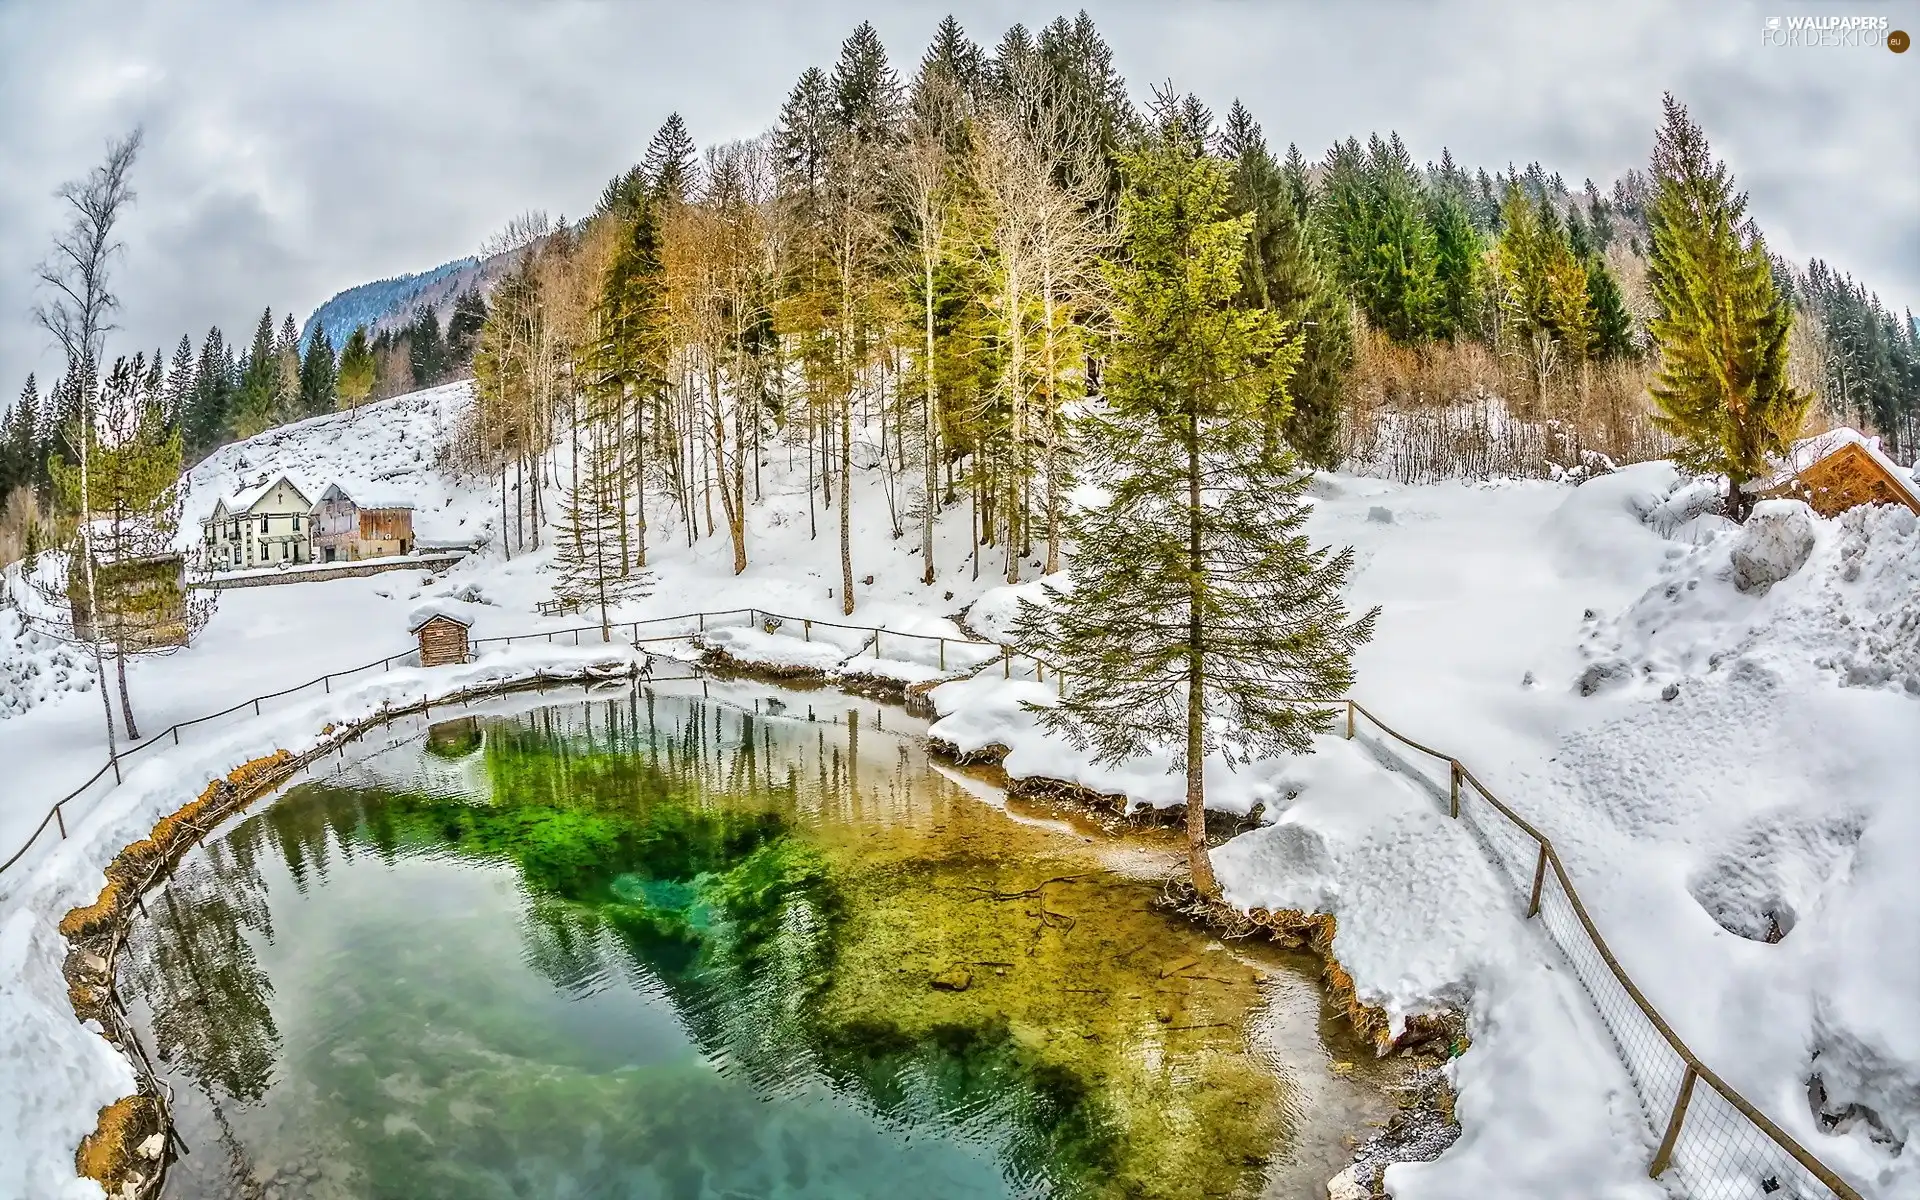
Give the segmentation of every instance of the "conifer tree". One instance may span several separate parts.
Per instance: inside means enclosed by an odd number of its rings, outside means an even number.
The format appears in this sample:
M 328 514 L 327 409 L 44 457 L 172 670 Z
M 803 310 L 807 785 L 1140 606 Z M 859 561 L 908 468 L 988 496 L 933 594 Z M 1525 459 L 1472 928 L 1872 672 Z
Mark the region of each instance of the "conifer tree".
M 445 373 L 445 344 L 437 311 L 430 305 L 422 304 L 417 309 L 409 333 L 409 360 L 414 386 L 419 389 L 439 384 Z
M 1713 158 L 1703 132 L 1671 93 L 1663 98 L 1664 119 L 1651 160 L 1655 192 L 1649 218 L 1652 241 L 1648 276 L 1657 312 L 1649 328 L 1662 356 L 1651 390 L 1660 408 L 1654 419 L 1682 444 L 1678 459 L 1687 468 L 1726 476 L 1728 515 L 1743 521 L 1753 505 L 1744 485 L 1766 472 L 1771 458 L 1784 452 L 1804 421 L 1811 397 L 1792 388 L 1787 371 L 1788 342 L 1793 316 L 1791 305 L 1778 292 L 1763 237 L 1746 213 L 1746 194 L 1736 192 L 1728 167 Z
M 279 390 L 279 365 L 270 308 L 263 313 L 241 375 L 232 432 L 240 438 L 248 438 L 273 426 Z
M 1631 315 L 1626 307 L 1619 284 L 1603 258 L 1595 254 L 1586 264 L 1588 301 L 1593 315 L 1593 352 L 1596 359 L 1605 362 L 1637 357 L 1638 352 Z
M 8 414 L 5 438 L 4 455 L 0 457 L 0 504 L 4 502 L 17 489 L 39 490 L 42 471 L 40 428 L 40 402 L 35 375 L 30 373 L 18 398 Z
M 1121 253 L 1109 267 L 1114 332 L 1103 406 L 1088 419 L 1090 455 L 1108 466 L 1106 502 L 1072 516 L 1073 588 L 1051 592 L 1051 606 L 1023 604 L 1017 634 L 1024 643 L 1056 652 L 1078 667 L 1058 706 L 1037 708 L 1041 722 L 1111 763 L 1147 753 L 1169 752 L 1186 781 L 1186 828 L 1194 887 L 1205 898 L 1218 895 L 1206 842 L 1204 761 L 1216 749 L 1234 760 L 1309 749 L 1310 734 L 1331 720 L 1331 710 L 1295 699 L 1332 701 L 1352 684 L 1351 653 L 1372 634 L 1374 614 L 1350 620 L 1339 595 L 1353 556 L 1311 549 L 1302 533 L 1306 477 L 1287 455 L 1270 449 L 1263 420 L 1274 375 L 1283 380 L 1299 357 L 1274 314 L 1240 305 L 1241 267 L 1252 216 L 1228 217 L 1229 181 L 1225 167 L 1202 152 L 1163 94 L 1152 133 L 1122 156 Z
M 920 78 L 939 78 L 949 81 L 970 106 L 977 105 L 981 99 L 987 68 L 986 58 L 983 49 L 969 37 L 955 17 L 949 14 L 938 25 L 933 39 L 921 62 Z
M 165 405 L 170 425 L 186 431 L 194 393 L 194 352 L 190 337 L 183 334 L 176 348 L 168 369 L 165 387 Z
M 624 570 L 646 567 L 648 526 L 646 512 L 650 438 L 650 416 L 668 383 L 669 353 L 664 269 L 660 254 L 659 205 L 643 197 L 631 208 L 631 217 L 622 224 L 616 249 L 603 281 L 596 313 L 600 340 L 589 355 L 591 413 L 596 419 L 632 429 L 631 483 L 636 517 L 631 544 L 623 535 L 620 545 Z
M 1482 330 L 1481 309 L 1483 245 L 1466 206 L 1455 186 L 1429 193 L 1426 215 L 1435 235 L 1435 275 L 1438 294 L 1433 324 L 1433 336 L 1447 338 L 1479 335 Z M 1455 170 L 1448 156 L 1442 170 Z
M 1233 211 L 1254 215 L 1242 270 L 1243 302 L 1274 312 L 1289 335 L 1299 338 L 1302 356 L 1283 392 L 1276 383 L 1272 419 L 1300 457 L 1313 466 L 1332 468 L 1340 459 L 1339 429 L 1342 385 L 1352 361 L 1352 340 L 1346 301 L 1320 263 L 1304 223 L 1305 193 L 1295 196 L 1288 170 L 1272 160 L 1260 127 L 1237 99 L 1229 112 L 1221 145 L 1233 168 Z M 1304 168 L 1292 149 L 1293 169 L 1303 173 L 1298 184 L 1304 189 Z
M 230 434 L 234 414 L 235 384 L 222 335 L 217 326 L 209 329 L 195 365 L 192 390 L 183 423 L 186 457 L 196 463 L 224 442 Z
M 456 296 L 447 324 L 445 334 L 445 366 L 448 371 L 456 374 L 470 372 L 479 335 L 488 315 L 486 300 L 478 290 L 470 287 Z
M 284 314 L 280 334 L 275 346 L 277 388 L 274 409 L 274 424 L 286 423 L 305 415 L 302 402 L 302 365 L 299 334 L 290 312 Z
M 652 573 L 631 568 L 627 558 L 625 479 L 617 425 L 597 420 L 586 427 L 586 444 L 577 450 L 573 477 L 566 490 L 562 516 L 562 534 L 556 548 L 555 598 L 570 607 L 592 606 L 598 613 L 604 641 L 611 641 L 608 609 L 626 600 L 651 593 Z
M 656 202 L 684 203 L 700 189 L 697 149 L 680 114 L 673 111 L 655 134 L 649 145 L 641 168 L 649 184 L 651 198 Z
M 376 380 L 377 362 L 363 324 L 355 328 L 348 338 L 341 352 L 336 381 L 337 402 L 351 411 L 356 410 L 372 390 Z
M 333 346 L 322 322 L 316 321 L 301 362 L 299 377 L 302 415 L 316 415 L 333 411 L 337 402 L 337 370 Z

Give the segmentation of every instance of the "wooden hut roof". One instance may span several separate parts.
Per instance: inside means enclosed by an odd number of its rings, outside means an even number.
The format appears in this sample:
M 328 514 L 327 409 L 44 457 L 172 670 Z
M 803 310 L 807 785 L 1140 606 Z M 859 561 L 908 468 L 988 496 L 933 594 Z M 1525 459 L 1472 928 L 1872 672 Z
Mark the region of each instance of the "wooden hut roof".
M 408 633 L 414 634 L 427 624 L 437 619 L 443 619 L 457 624 L 463 628 L 471 628 L 472 621 L 447 605 L 432 603 L 427 603 L 416 607 L 409 616 Z

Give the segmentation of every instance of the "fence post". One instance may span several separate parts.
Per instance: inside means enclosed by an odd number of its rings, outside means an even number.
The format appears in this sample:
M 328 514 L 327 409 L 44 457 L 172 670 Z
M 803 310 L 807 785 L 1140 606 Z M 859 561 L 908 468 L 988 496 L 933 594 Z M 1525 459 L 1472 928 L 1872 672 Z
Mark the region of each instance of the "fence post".
M 330 675 L 322 676 L 323 686 L 325 693 L 330 694 Z
M 172 727 L 172 731 L 171 729 L 174 744 L 179 746 L 179 728 L 177 724 Z
M 68 835 L 64 823 L 63 809 L 59 804 L 54 807 L 54 812 L 61 838 L 66 839 Z
M 803 640 L 810 642 L 811 619 L 803 619 Z
M 1543 840 L 1540 845 L 1536 868 L 1532 885 L 1527 917 L 1532 918 L 1539 913 L 1541 895 L 1548 859 L 1548 844 Z
M 938 661 L 939 669 L 943 671 L 946 669 L 945 645 L 946 639 L 943 637 L 939 639 L 939 657 Z
M 874 631 L 875 635 L 873 648 L 876 659 L 881 658 L 881 632 L 877 627 Z
M 252 702 L 257 716 L 261 714 L 260 700 L 257 698 Z
M 1036 682 L 1044 683 L 1044 664 L 1037 658 L 1033 658 L 1036 674 Z
M 1461 765 L 1457 759 L 1450 762 L 1451 785 L 1450 808 L 1450 816 L 1455 819 L 1459 818 L 1461 777 L 1462 773 Z
M 1011 679 L 1010 668 L 1010 663 L 1011 653 L 1009 648 L 1002 646 L 1003 672 L 1003 678 Z
M 118 785 L 123 782 L 121 772 L 118 755 L 115 754 L 110 757 L 110 762 L 113 767 L 116 783 Z
M 749 613 L 749 626 L 753 628 L 758 628 L 760 623 L 756 609 L 750 607 L 748 611 Z
M 705 613 L 703 611 L 698 614 L 698 628 L 700 632 L 704 633 L 705 627 Z
M 1346 738 L 1350 740 L 1355 737 L 1355 704 L 1349 698 L 1346 702 L 1347 716 L 1347 723 Z
M 1698 1073 L 1695 1065 L 1690 1062 L 1684 1074 L 1664 1136 L 1649 1167 L 1649 1177 L 1658 1178 L 1670 1165 L 1672 1154 L 1683 1125 L 1686 1111 Z

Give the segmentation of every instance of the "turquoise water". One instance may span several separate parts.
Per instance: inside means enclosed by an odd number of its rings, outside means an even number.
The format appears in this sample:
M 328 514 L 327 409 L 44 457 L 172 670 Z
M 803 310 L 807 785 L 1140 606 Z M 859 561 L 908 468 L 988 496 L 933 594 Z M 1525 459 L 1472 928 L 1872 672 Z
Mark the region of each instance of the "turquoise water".
M 1254 1030 L 1279 989 L 1298 999 L 1309 985 L 1289 962 L 1219 945 L 1153 907 L 1157 845 L 1121 847 L 1061 825 L 1017 818 L 931 767 L 918 741 L 866 728 L 763 717 L 688 696 L 638 694 L 437 726 L 430 735 L 289 791 L 193 851 L 148 903 L 124 970 L 147 1034 L 180 1093 L 176 1118 L 192 1153 L 174 1166 L 169 1196 L 766 1200 L 856 1197 L 1171 1196 L 1267 1194 L 1305 1119 L 1300 1090 Z M 1325 1050 L 1308 1035 L 1309 1071 L 1324 1067 Z

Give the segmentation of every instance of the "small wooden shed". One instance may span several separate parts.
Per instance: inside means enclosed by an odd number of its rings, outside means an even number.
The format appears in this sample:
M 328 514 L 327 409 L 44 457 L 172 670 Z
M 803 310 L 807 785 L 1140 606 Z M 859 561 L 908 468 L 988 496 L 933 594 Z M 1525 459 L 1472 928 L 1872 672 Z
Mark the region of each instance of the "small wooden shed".
M 1862 504 L 1899 504 L 1920 513 L 1920 487 L 1909 474 L 1880 451 L 1877 442 L 1850 428 L 1841 427 L 1795 443 L 1782 470 L 1764 493 L 1801 499 L 1823 516 L 1830 517 Z
M 469 660 L 469 621 L 444 609 L 427 609 L 416 613 L 410 631 L 418 640 L 421 665 L 427 667 L 462 664 Z

